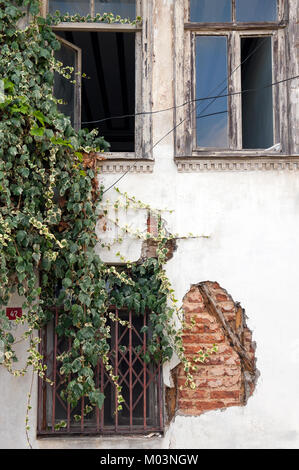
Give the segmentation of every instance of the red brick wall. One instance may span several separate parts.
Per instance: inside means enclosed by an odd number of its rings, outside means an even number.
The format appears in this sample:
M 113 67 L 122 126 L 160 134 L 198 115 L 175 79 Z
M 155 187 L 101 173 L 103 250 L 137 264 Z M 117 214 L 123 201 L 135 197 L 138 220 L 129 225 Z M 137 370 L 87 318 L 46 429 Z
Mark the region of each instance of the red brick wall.
M 246 326 L 246 317 L 244 311 L 239 304 L 234 302 L 227 292 L 214 282 L 206 282 L 192 287 L 184 299 L 183 306 L 187 325 L 191 326 L 193 320 L 195 324 L 192 329 L 188 328 L 184 330 L 183 342 L 186 355 L 191 361 L 199 350 L 205 350 L 216 344 L 218 348 L 217 353 L 213 353 L 204 364 L 197 363 L 198 369 L 193 375 L 196 387 L 193 391 L 186 383 L 186 376 L 181 364 L 177 369 L 177 408 L 181 413 L 191 415 L 199 415 L 203 412 L 210 410 L 220 409 L 232 406 L 240 406 L 245 404 L 248 398 L 253 392 L 258 373 L 255 368 L 255 344 L 252 343 L 250 330 Z

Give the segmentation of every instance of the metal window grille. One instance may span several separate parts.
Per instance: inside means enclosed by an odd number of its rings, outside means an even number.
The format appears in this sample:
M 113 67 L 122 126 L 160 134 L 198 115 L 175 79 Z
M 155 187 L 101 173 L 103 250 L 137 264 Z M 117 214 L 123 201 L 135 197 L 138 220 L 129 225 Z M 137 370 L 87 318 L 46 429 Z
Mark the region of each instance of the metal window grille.
M 141 333 L 142 326 L 147 326 L 148 314 L 138 315 L 131 311 L 112 308 L 111 311 L 118 317 L 130 323 L 131 327 L 122 325 L 118 322 L 111 322 L 111 333 L 109 359 L 113 367 L 113 374 L 119 376 L 118 382 L 122 389 L 122 395 L 124 399 L 122 411 L 117 411 L 117 393 L 116 388 L 105 369 L 100 358 L 94 370 L 96 386 L 105 394 L 105 400 L 102 409 L 96 408 L 85 416 L 83 411 L 88 399 L 83 398 L 75 408 L 61 398 L 60 393 L 65 385 L 65 380 L 70 382 L 71 376 L 65 377 L 59 373 L 61 364 L 57 360 L 57 356 L 71 347 L 71 339 L 59 338 L 55 331 L 55 326 L 58 322 L 59 309 L 55 309 L 55 319 L 52 325 L 46 326 L 41 333 L 40 351 L 44 358 L 44 362 L 47 366 L 46 376 L 55 384 L 51 386 L 39 377 L 38 404 L 38 435 L 85 434 L 145 434 L 149 432 L 163 432 L 163 416 L 162 377 L 160 364 L 148 364 L 144 362 L 143 357 L 151 330 Z M 66 427 L 56 431 L 54 426 L 62 420 L 66 422 Z M 82 415 L 79 422 L 75 420 L 74 415 Z

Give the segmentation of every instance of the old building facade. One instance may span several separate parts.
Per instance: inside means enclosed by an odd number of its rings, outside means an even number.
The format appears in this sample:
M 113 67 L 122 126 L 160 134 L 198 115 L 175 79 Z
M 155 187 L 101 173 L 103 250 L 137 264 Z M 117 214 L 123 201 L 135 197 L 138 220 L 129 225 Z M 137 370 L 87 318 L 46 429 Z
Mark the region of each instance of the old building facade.
M 299 354 L 297 291 L 299 256 L 298 244 L 299 220 L 297 203 L 299 198 L 298 85 L 298 0 L 209 0 L 138 0 L 104 3 L 123 16 L 142 16 L 142 22 L 136 25 L 68 23 L 53 27 L 61 41 L 64 58 L 91 77 L 87 85 L 78 82 L 71 92 L 61 83 L 57 83 L 57 93 L 72 93 L 69 112 L 75 126 L 98 127 L 111 144 L 111 152 L 99 161 L 100 180 L 106 188 L 105 201 L 119 198 L 114 186 L 155 208 L 164 209 L 162 216 L 168 231 L 179 235 L 165 268 L 191 327 L 183 335 L 186 354 L 191 356 L 202 349 L 217 345 L 218 349 L 195 373 L 196 390 L 186 387 L 182 366 L 175 358 L 159 372 L 159 391 L 152 394 L 159 411 L 158 425 L 142 433 L 125 435 L 117 430 L 105 436 L 100 432 L 89 435 L 58 436 L 38 433 L 38 382 L 34 381 L 30 436 L 34 448 L 272 448 L 299 448 L 298 366 Z M 0 447 L 26 447 L 26 438 L 23 434 L 27 394 L 31 377 L 15 378 L 0 370 L 3 405 L 0 414 Z M 118 251 L 133 262 L 148 254 L 141 242 L 128 236 L 122 245 L 105 251 L 99 244 L 98 251 L 105 263 L 120 264 Z M 42 14 L 59 9 L 82 14 L 102 12 L 104 1 L 74 2 L 48 0 L 41 2 Z M 139 214 L 123 213 L 119 216 L 132 227 L 144 231 L 148 230 L 148 212 L 141 210 Z M 103 221 L 99 220 L 98 237 L 112 239 L 113 226 L 103 233 Z M 111 123 L 97 122 L 111 116 L 126 116 Z M 20 307 L 21 300 L 14 296 L 9 307 Z

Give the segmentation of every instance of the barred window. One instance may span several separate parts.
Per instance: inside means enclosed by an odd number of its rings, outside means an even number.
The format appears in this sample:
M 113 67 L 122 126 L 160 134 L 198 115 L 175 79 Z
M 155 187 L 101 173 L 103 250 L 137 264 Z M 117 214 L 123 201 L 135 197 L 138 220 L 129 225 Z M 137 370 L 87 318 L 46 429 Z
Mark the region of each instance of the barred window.
M 113 369 L 113 373 L 119 377 L 118 383 L 122 388 L 122 394 L 124 401 L 121 411 L 117 411 L 117 391 L 100 358 L 94 370 L 94 378 L 97 386 L 106 397 L 102 409 L 96 408 L 85 416 L 83 410 L 88 403 L 86 398 L 82 398 L 75 408 L 61 398 L 61 392 L 72 378 L 71 375 L 65 376 L 60 374 L 60 364 L 56 357 L 71 348 L 71 340 L 58 336 L 55 331 L 55 326 L 58 322 L 59 310 L 55 311 L 55 321 L 44 328 L 41 334 L 40 350 L 44 357 L 44 363 L 47 367 L 46 375 L 55 385 L 50 385 L 45 380 L 39 379 L 38 401 L 38 435 L 89 434 L 145 434 L 149 432 L 159 432 L 163 430 L 162 382 L 161 364 L 147 363 L 142 359 L 146 350 L 146 346 L 151 334 L 149 328 L 144 328 L 147 324 L 149 313 L 138 315 L 131 311 L 112 308 L 111 312 L 121 319 L 126 321 L 125 326 L 116 321 L 110 321 L 111 331 L 109 359 Z M 62 420 L 66 422 L 66 427 L 56 431 L 54 427 Z M 76 415 L 81 417 L 79 421 L 75 420 Z

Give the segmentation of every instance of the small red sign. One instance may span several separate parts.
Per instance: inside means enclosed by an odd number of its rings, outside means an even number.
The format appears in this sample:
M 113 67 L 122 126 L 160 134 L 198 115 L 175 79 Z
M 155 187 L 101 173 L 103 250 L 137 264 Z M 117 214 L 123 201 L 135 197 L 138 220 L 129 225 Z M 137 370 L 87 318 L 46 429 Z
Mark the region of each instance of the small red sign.
M 16 320 L 17 317 L 20 318 L 22 317 L 22 308 L 6 308 L 6 316 L 7 316 L 9 320 Z

